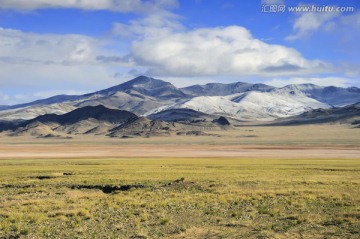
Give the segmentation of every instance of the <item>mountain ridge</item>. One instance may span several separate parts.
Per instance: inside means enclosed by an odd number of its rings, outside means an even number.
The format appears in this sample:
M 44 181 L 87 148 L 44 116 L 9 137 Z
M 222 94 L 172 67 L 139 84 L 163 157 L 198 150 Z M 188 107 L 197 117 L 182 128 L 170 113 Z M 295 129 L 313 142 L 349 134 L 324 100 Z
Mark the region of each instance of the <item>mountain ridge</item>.
M 193 96 L 222 96 L 234 94 L 238 93 L 242 93 L 248 91 L 260 91 L 264 92 L 273 89 L 274 87 L 263 84 L 262 83 L 254 84 L 242 82 L 236 82 L 227 84 L 221 83 L 208 83 L 204 85 L 196 85 L 180 88 L 182 90 L 186 93 L 187 93 Z
M 82 120 L 86 120 L 92 118 L 99 121 L 105 121 L 111 123 L 120 123 L 128 120 L 131 118 L 135 118 L 138 116 L 128 111 L 121 110 L 109 109 L 101 105 L 96 106 L 88 106 L 81 108 L 76 109 L 70 112 L 61 115 L 53 114 L 49 114 L 41 115 L 29 121 L 31 122 L 38 121 L 42 123 L 49 122 L 64 124 L 71 124 Z

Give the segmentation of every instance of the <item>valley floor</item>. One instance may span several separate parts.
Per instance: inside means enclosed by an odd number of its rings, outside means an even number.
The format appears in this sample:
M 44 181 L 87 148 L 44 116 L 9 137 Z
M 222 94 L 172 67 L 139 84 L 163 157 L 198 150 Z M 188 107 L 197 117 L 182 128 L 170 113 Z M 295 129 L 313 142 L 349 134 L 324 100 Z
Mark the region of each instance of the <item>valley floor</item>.
M 275 158 L 326 158 L 330 157 L 341 158 L 357 158 L 360 154 L 360 129 L 345 125 L 332 125 L 281 126 L 240 126 L 230 130 L 220 130 L 212 132 L 205 132 L 210 135 L 200 136 L 168 136 L 145 138 L 112 138 L 101 136 L 72 135 L 73 139 L 49 138 L 40 138 L 20 136 L 10 137 L 0 133 L 0 158 L 44 158 L 105 157 L 252 157 Z
M 36 139 L 28 137 L 0 137 L 0 238 L 295 238 L 360 238 L 360 130 L 343 125 L 314 125 L 310 126 L 266 127 L 262 126 L 242 126 L 233 130 L 210 132 L 213 136 L 184 136 L 120 139 L 78 136 L 71 139 Z

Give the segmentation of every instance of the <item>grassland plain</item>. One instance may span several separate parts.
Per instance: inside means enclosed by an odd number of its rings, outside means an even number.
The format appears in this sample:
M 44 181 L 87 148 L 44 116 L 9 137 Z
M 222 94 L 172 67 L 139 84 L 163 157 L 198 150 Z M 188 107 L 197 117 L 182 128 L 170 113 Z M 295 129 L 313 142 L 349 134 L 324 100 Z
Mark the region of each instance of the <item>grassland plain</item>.
M 360 238 L 360 156 L 357 156 L 359 130 L 331 126 L 322 128 L 287 128 L 282 128 L 271 136 L 271 130 L 267 128 L 253 128 L 235 132 L 226 132 L 224 137 L 208 137 L 162 138 L 131 140 L 95 140 L 91 145 L 98 151 L 110 145 L 114 147 L 123 145 L 165 149 L 172 145 L 201 145 L 211 151 L 212 147 L 228 146 L 236 142 L 272 148 L 282 156 L 268 155 L 257 148 L 229 148 L 230 151 L 247 151 L 240 156 L 224 154 L 224 150 L 213 150 L 212 157 L 204 155 L 197 157 L 181 156 L 182 152 L 173 147 L 155 157 L 145 157 L 150 150 L 144 151 L 141 157 L 129 157 L 121 154 L 111 157 L 114 151 L 92 157 L 92 150 L 85 156 L 76 154 L 72 151 L 62 157 L 55 157 L 52 151 L 64 149 L 89 145 L 89 139 L 74 141 L 15 139 L 1 138 L 0 159 L 0 238 Z M 34 157 L 30 151 L 24 150 L 25 155 L 12 154 L 14 147 L 21 151 L 22 143 L 34 145 L 34 153 L 39 151 L 38 146 L 47 145 L 44 151 Z M 314 140 L 317 149 L 321 153 L 335 149 L 334 153 L 323 156 L 306 152 Z M 249 131 L 257 137 L 236 138 Z M 291 151 L 298 141 L 302 148 Z M 261 151 L 257 154 L 248 154 L 250 150 Z M 313 134 L 316 140 L 306 134 Z M 71 158 L 71 153 L 79 156 Z M 290 153 L 281 154 L 288 149 Z

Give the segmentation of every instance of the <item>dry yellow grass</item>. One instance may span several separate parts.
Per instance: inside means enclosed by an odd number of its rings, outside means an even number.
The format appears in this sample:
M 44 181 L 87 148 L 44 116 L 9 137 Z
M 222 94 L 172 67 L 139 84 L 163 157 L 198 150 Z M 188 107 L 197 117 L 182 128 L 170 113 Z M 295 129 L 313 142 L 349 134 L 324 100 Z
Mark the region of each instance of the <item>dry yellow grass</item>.
M 106 139 L 102 137 L 88 138 L 77 137 L 73 140 L 17 138 L 0 138 L 0 238 L 293 238 L 360 238 L 360 177 L 359 130 L 340 125 L 304 127 L 246 127 L 235 130 L 222 132 L 222 137 L 199 136 L 140 139 Z

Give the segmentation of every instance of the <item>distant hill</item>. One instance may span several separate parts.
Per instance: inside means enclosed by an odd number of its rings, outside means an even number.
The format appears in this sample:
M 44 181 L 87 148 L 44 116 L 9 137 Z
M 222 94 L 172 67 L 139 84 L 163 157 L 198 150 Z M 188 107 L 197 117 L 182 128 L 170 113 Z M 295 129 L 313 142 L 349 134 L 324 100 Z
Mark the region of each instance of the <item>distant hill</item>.
M 6 105 L 0 105 L 0 111 L 3 110 L 9 109 L 10 106 Z
M 137 115 L 126 111 L 113 109 L 109 109 L 101 105 L 97 106 L 90 106 L 76 109 L 68 113 L 60 115 L 52 114 L 46 114 L 35 118 L 31 120 L 25 121 L 17 125 L 4 129 L 9 131 L 9 135 L 13 136 L 24 135 L 39 136 L 37 137 L 61 136 L 73 134 L 86 134 L 90 133 L 97 134 L 104 134 L 111 129 L 132 119 L 137 118 Z
M 130 121 L 111 130 L 108 136 L 113 137 L 126 137 L 143 136 L 147 137 L 154 136 L 159 136 L 170 135 L 170 133 L 176 131 L 183 130 L 184 128 L 183 126 L 176 123 L 172 123 L 161 121 L 155 120 L 151 120 L 141 117 Z
M 105 135 L 111 137 L 140 137 L 161 136 L 180 133 L 185 134 L 189 131 L 195 130 L 199 131 L 210 129 L 221 129 L 218 122 L 211 122 L 211 121 L 199 123 L 183 122 L 182 123 L 168 122 L 160 120 L 151 120 L 144 117 L 139 117 L 132 113 L 127 111 L 107 108 L 101 105 L 96 106 L 88 106 L 76 109 L 68 113 L 60 115 L 54 114 L 46 114 L 33 119 L 21 122 L 17 124 L 12 124 L 8 122 L 0 122 L 0 131 L 4 131 L 8 136 L 20 136 L 24 135 L 38 137 L 53 137 L 68 138 L 74 135 Z
M 96 106 L 88 106 L 81 108 L 76 109 L 68 113 L 60 115 L 54 114 L 48 114 L 36 117 L 32 120 L 25 122 L 26 124 L 37 121 L 43 123 L 48 123 L 48 122 L 61 124 L 64 125 L 68 125 L 76 123 L 85 120 L 93 119 L 101 122 L 105 122 L 113 124 L 120 124 L 125 122 L 132 118 L 137 118 L 137 115 L 127 111 L 122 110 L 110 109 L 107 108 L 102 105 Z
M 194 109 L 182 108 L 178 108 L 176 109 L 172 109 L 160 111 L 160 112 L 149 115 L 148 118 L 154 120 L 159 120 L 171 122 L 192 122 L 196 121 L 207 120 L 211 121 L 216 118 L 216 117 L 202 112 L 193 110 Z

